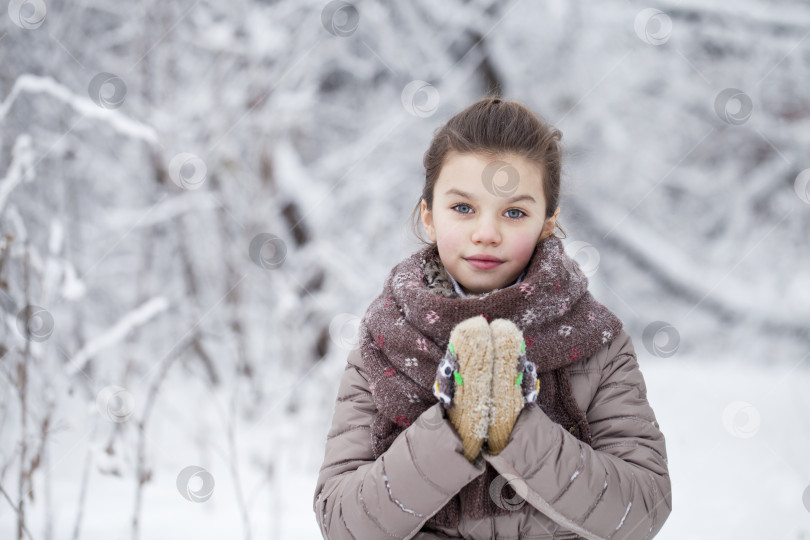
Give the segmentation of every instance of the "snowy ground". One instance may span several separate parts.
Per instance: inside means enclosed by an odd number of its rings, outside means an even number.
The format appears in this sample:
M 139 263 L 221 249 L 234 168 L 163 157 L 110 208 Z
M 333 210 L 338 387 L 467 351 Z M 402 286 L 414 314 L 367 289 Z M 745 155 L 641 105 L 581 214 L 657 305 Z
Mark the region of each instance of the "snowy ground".
M 810 511 L 802 502 L 803 494 L 810 484 L 810 462 L 807 451 L 810 446 L 810 432 L 806 428 L 810 419 L 810 396 L 806 391 L 810 382 L 810 357 L 806 356 L 791 365 L 780 367 L 740 366 L 733 361 L 713 362 L 692 359 L 664 360 L 642 359 L 642 370 L 648 385 L 648 397 L 667 439 L 668 456 L 673 488 L 673 512 L 658 538 L 684 540 L 711 539 L 801 539 L 810 537 Z
M 677 358 L 665 359 L 639 357 L 648 388 L 648 397 L 666 437 L 673 488 L 673 512 L 658 538 L 665 540 L 771 539 L 785 540 L 810 538 L 810 513 L 803 503 L 803 494 L 810 484 L 810 430 L 805 429 L 810 421 L 810 356 L 776 368 L 741 366 L 733 362 Z M 158 402 L 148 446 L 155 471 L 144 492 L 141 539 L 199 539 L 246 538 L 238 496 L 231 472 L 226 432 L 220 421 L 224 404 L 211 399 L 201 388 L 199 396 L 167 396 Z M 297 418 L 291 422 L 277 423 L 272 409 L 267 409 L 261 422 L 241 422 L 235 436 L 244 504 L 250 515 L 252 538 L 320 539 L 311 505 L 317 471 L 323 456 L 323 443 L 331 412 L 315 419 Z M 135 487 L 130 468 L 132 449 L 113 459 L 101 451 L 95 452 L 80 538 L 130 539 Z M 98 438 L 76 421 L 58 436 L 51 453 L 53 525 L 53 540 L 72 538 L 87 438 Z M 212 498 L 198 504 L 180 497 L 175 481 L 180 470 L 193 463 L 209 470 L 216 481 Z M 320 365 L 308 375 L 313 378 L 337 378 L 344 367 L 334 360 Z M 16 538 L 14 516 L 4 504 L 0 518 L 0 538 Z M 41 486 L 29 511 L 31 516 L 42 516 L 44 493 Z M 43 522 L 28 522 L 33 539 L 47 538 Z M 99 468 L 124 470 L 124 477 L 99 474 Z M 181 405 L 191 398 L 198 406 L 192 411 Z M 334 395 L 322 396 L 324 403 L 334 399 Z

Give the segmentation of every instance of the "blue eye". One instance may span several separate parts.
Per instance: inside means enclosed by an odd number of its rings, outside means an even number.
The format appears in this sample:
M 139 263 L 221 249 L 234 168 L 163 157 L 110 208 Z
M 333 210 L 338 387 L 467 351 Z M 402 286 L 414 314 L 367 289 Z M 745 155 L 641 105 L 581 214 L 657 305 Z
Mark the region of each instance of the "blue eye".
M 517 212 L 520 214 L 516 216 L 506 216 L 514 220 L 520 219 L 526 215 L 526 213 L 519 209 L 514 208 L 506 211 L 508 212 Z M 462 203 L 453 206 L 452 209 L 453 209 L 464 215 L 470 214 L 471 212 L 457 210 L 462 207 L 467 208 L 471 210 L 471 207 L 469 205 Z

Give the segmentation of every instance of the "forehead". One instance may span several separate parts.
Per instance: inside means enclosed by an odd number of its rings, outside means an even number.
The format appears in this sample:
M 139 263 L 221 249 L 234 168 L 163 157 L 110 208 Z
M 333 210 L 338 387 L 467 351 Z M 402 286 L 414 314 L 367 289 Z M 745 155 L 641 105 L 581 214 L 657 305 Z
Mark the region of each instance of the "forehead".
M 457 188 L 473 195 L 498 193 L 498 188 L 518 194 L 528 194 L 543 197 L 542 176 L 536 165 L 525 158 L 515 154 L 507 154 L 494 157 L 478 154 L 461 154 L 452 152 L 447 155 L 436 183 L 435 195 L 443 195 L 448 189 Z

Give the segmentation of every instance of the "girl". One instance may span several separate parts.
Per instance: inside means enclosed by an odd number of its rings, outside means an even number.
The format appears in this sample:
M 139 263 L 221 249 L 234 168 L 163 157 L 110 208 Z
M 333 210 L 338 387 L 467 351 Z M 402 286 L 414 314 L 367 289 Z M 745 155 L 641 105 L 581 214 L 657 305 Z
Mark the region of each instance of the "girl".
M 657 534 L 671 512 L 671 490 L 664 437 L 646 397 L 646 386 L 630 339 L 618 317 L 589 294 L 586 277 L 554 233 L 560 211 L 560 132 L 542 121 L 523 105 L 487 96 L 457 114 L 438 130 L 424 158 L 427 179 L 416 211 L 431 242 L 394 267 L 360 323 L 360 347 L 350 353 L 340 387 L 314 497 L 314 511 L 323 536 L 331 539 L 444 538 L 526 538 L 649 539 Z

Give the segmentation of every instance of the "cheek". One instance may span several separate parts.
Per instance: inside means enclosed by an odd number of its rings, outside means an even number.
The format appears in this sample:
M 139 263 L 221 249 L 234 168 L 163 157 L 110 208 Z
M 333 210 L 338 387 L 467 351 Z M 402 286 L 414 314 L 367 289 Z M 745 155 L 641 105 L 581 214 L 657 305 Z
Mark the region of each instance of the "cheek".
M 464 232 L 463 227 L 456 226 L 454 223 L 445 223 L 441 222 L 436 225 L 437 243 L 441 251 L 445 249 L 449 252 L 457 250 L 464 240 Z
M 443 232 L 438 234 L 437 243 L 440 251 L 446 253 L 452 253 L 458 251 L 462 243 L 460 234 L 449 232 Z
M 526 234 L 518 234 L 510 241 L 510 250 L 514 257 L 528 259 L 533 253 L 536 247 L 537 240 L 537 236 Z

